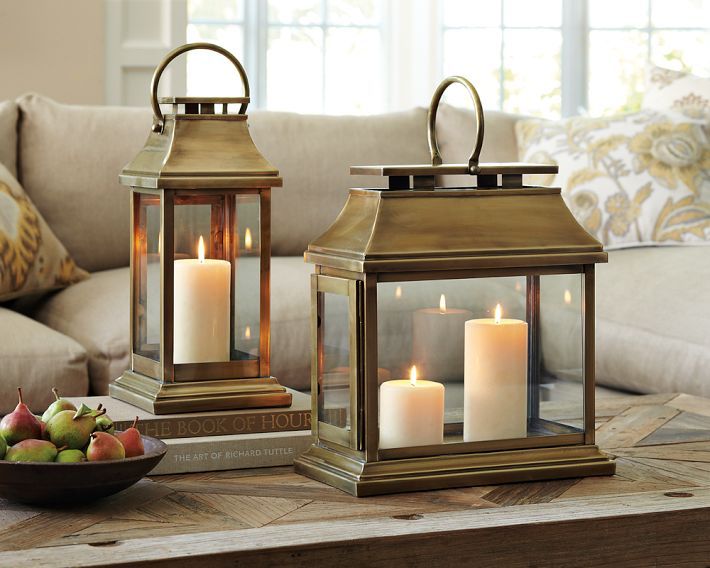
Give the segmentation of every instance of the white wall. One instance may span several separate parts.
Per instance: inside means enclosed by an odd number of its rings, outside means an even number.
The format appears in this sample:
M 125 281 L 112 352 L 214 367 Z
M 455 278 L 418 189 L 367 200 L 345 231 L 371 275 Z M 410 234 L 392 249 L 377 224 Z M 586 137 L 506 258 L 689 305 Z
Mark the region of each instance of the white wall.
M 104 104 L 104 4 L 99 0 L 0 0 L 0 100 L 10 99 L 31 91 L 40 93 L 66 103 L 87 104 Z

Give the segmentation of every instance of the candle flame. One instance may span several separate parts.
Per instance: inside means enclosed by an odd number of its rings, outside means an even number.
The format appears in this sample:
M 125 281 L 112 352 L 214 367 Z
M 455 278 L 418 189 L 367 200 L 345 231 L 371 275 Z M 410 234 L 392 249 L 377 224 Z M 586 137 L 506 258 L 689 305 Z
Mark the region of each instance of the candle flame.
M 252 235 L 250 228 L 246 228 L 244 240 L 245 246 L 246 251 L 251 251 L 253 246 Z
M 522 291 L 522 287 L 520 282 L 516 282 L 515 284 L 515 288 L 516 292 L 520 292 Z
M 401 286 L 397 286 L 395 292 L 395 297 L 396 299 L 400 299 L 402 296 L 402 288 Z
M 441 314 L 445 314 L 446 312 L 446 302 L 445 295 L 441 293 L 439 305 L 439 310 Z
M 496 325 L 501 323 L 502 309 L 500 304 L 497 304 L 495 310 L 495 321 Z
M 412 386 L 416 386 L 417 380 L 417 370 L 415 365 L 413 365 L 410 370 L 410 383 Z
M 251 339 L 251 329 L 249 325 L 247 325 L 245 329 L 245 333 L 244 336 L 246 340 Z
M 571 304 L 572 300 L 571 293 L 569 290 L 565 290 L 564 295 L 564 303 L 568 305 Z
M 198 258 L 200 263 L 204 263 L 205 259 L 205 245 L 204 240 L 202 234 L 199 238 L 198 247 Z

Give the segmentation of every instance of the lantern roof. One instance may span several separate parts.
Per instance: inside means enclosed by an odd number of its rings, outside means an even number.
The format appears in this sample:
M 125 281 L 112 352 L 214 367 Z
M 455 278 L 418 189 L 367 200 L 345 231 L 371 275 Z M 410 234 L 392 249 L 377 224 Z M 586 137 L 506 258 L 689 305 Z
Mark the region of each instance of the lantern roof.
M 164 189 L 206 189 L 262 187 L 281 187 L 282 181 L 279 172 L 260 152 L 250 137 L 246 114 L 217 114 L 207 113 L 222 100 L 210 98 L 208 102 L 184 102 L 188 111 L 191 104 L 200 106 L 200 113 L 190 114 L 169 114 L 164 116 L 164 124 L 160 132 L 152 131 L 144 147 L 123 169 L 119 178 L 122 184 L 138 187 Z
M 578 223 L 564 203 L 559 188 L 521 187 L 516 188 L 476 189 L 396 190 L 351 189 L 344 208 L 331 226 L 310 244 L 305 254 L 306 260 L 315 264 L 357 272 L 385 272 L 464 269 L 575 265 L 606 262 L 607 256 L 601 244 Z

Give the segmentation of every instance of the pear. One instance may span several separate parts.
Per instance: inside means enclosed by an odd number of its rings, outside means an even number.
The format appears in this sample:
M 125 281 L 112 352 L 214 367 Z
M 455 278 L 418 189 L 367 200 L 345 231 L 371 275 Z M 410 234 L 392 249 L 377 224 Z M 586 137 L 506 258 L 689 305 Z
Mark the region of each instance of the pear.
M 5 458 L 7 461 L 18 462 L 53 462 L 57 455 L 57 449 L 51 442 L 42 440 L 32 439 L 27 439 L 17 443 L 8 449 Z
M 1 435 L 0 438 L 0 459 L 1 461 L 4 457 L 6 453 L 7 449 L 7 444 L 5 440 Z
M 87 445 L 91 434 L 94 430 L 96 426 L 96 418 L 106 411 L 95 411 L 83 404 L 76 412 L 69 410 L 61 411 L 52 418 L 48 423 L 46 427 L 46 431 L 52 443 L 59 447 L 64 445 L 69 449 L 81 449 Z
M 58 453 L 54 461 L 60 463 L 75 463 L 88 461 L 85 455 L 81 450 L 75 449 L 66 449 L 58 452 Z
M 57 389 L 55 388 L 51 388 L 56 400 L 52 402 L 42 415 L 41 420 L 46 423 L 54 416 L 61 411 L 68 410 L 76 411 L 76 407 L 69 401 L 61 398 Z
M 18 386 L 18 393 L 19 401 L 14 411 L 4 417 L 0 423 L 0 435 L 3 436 L 8 445 L 12 446 L 21 441 L 28 439 L 37 439 L 41 437 L 41 427 L 40 422 L 23 402 L 22 389 Z
M 144 455 L 145 452 L 143 442 L 140 433 L 136 427 L 138 419 L 138 417 L 136 417 L 131 427 L 122 432 L 119 432 L 116 436 L 122 444 L 125 450 L 125 457 L 129 458 Z
M 116 460 L 125 458 L 125 450 L 119 439 L 105 432 L 95 432 L 91 434 L 91 439 L 86 454 L 88 461 L 93 461 Z
M 112 435 L 116 434 L 114 424 L 112 420 L 107 414 L 103 414 L 96 418 L 96 426 L 95 431 L 107 432 Z M 100 403 L 97 409 L 98 411 L 102 410 L 102 406 Z

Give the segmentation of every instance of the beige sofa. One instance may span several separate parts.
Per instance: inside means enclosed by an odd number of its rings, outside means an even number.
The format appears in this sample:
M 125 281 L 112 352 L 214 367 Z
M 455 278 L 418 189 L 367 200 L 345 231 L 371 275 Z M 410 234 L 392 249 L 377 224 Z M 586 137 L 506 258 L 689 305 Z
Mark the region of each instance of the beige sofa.
M 0 161 L 14 171 L 41 213 L 80 266 L 93 273 L 90 279 L 45 297 L 24 299 L 0 306 L 0 413 L 14 406 L 14 386 L 23 384 L 32 407 L 39 408 L 49 401 L 53 384 L 69 395 L 102 394 L 128 364 L 128 190 L 118 184 L 118 171 L 144 144 L 152 118 L 148 109 L 67 106 L 31 94 L 13 102 L 0 103 Z M 309 116 L 289 113 L 253 112 L 250 116 L 251 133 L 260 150 L 281 170 L 285 186 L 273 192 L 272 326 L 272 371 L 284 384 L 306 390 L 309 382 L 309 267 L 301 258 L 309 241 L 327 227 L 341 209 L 350 186 L 373 185 L 373 179 L 350 177 L 347 166 L 354 164 L 427 162 L 426 110 L 416 109 L 405 112 L 366 117 Z M 710 396 L 710 247 L 666 247 L 611 251 L 609 265 L 599 266 L 597 294 L 597 375 L 599 383 L 640 392 L 681 391 Z M 439 113 L 439 138 L 445 160 L 462 161 L 470 148 L 471 112 L 444 106 Z M 482 159 L 490 162 L 517 160 L 513 115 L 491 112 L 486 115 L 486 138 Z

